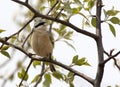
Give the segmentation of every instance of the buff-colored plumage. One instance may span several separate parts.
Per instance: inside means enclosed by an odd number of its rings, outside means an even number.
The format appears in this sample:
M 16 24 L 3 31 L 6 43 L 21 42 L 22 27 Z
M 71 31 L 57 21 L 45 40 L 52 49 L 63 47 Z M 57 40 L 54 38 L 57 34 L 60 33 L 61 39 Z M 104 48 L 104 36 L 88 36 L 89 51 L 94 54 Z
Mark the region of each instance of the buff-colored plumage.
M 36 54 L 42 57 L 44 57 L 52 59 L 51 56 L 53 50 L 53 46 L 52 42 L 50 38 L 50 35 L 47 30 L 47 25 L 45 24 L 39 19 L 38 19 L 34 22 L 36 22 L 33 32 L 31 36 L 31 46 L 33 50 L 34 50 Z M 55 71 L 55 70 L 54 66 L 50 63 L 50 69 L 51 71 Z M 43 23 L 44 24 L 42 24 L 38 26 L 39 23 Z
M 31 45 L 33 49 L 36 53 L 38 55 L 43 57 L 47 57 L 48 55 L 52 53 L 53 47 L 53 46 L 50 39 L 48 32 L 46 31 L 46 27 L 44 24 L 40 29 L 36 29 L 38 28 L 34 29 L 33 33 L 31 37 L 32 40 Z

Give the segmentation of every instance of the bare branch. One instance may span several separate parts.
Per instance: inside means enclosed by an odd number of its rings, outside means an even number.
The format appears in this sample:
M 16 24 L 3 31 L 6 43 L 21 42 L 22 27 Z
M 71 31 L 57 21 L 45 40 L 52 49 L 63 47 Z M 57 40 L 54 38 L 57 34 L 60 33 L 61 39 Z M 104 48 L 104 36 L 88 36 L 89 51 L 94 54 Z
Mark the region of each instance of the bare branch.
M 36 17 L 40 17 L 50 20 L 55 21 L 62 24 L 67 26 L 78 32 L 90 37 L 96 39 L 98 38 L 98 36 L 94 34 L 79 28 L 72 24 L 68 22 L 58 19 L 51 17 L 50 17 L 46 15 L 41 14 L 38 12 L 32 7 L 30 5 L 18 0 L 11 0 L 15 2 L 23 5 L 33 12 Z
M 40 74 L 40 76 L 38 80 L 34 86 L 34 87 L 38 87 L 36 86 L 40 83 L 45 72 L 45 63 L 43 61 L 42 68 Z
M 108 56 L 110 57 L 105 60 L 104 61 L 102 64 L 106 64 L 109 60 L 114 59 L 114 57 L 118 56 L 120 53 L 120 51 L 115 54 L 111 56 Z
M 104 50 L 104 52 L 108 57 L 109 55 L 109 53 Z
M 23 82 L 28 71 L 33 61 L 32 58 L 27 68 L 21 81 L 19 84 L 19 87 L 21 87 L 22 83 Z
M 25 39 L 22 45 L 22 49 L 24 46 L 24 45 L 30 36 L 33 32 L 34 29 L 32 29 L 32 30 L 29 34 Z
M 59 2 L 59 0 L 56 0 L 56 2 L 52 7 L 47 14 L 48 16 L 49 14 L 56 6 Z
M 18 34 L 30 23 L 35 17 L 36 16 L 33 16 L 21 29 L 17 32 L 6 38 L 9 39 L 14 36 Z
M 28 4 L 28 1 L 30 0 L 27 0 L 24 2 Z

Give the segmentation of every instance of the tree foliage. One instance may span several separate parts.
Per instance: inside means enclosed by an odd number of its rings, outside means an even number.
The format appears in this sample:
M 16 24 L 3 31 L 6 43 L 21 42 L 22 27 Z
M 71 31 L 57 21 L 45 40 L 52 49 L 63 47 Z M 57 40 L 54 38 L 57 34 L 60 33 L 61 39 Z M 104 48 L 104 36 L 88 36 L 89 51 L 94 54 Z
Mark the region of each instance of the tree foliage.
M 110 52 L 106 52 L 103 46 L 102 35 L 102 23 L 107 24 L 109 28 L 108 28 L 115 38 L 117 34 L 115 26 L 120 24 L 120 20 L 118 16 L 118 15 L 120 11 L 115 9 L 113 6 L 110 10 L 106 10 L 104 7 L 104 0 L 51 0 L 24 0 L 26 1 L 18 0 L 10 0 L 21 6 L 21 9 L 25 9 L 27 8 L 28 9 L 24 12 L 20 11 L 18 12 L 20 13 L 14 17 L 15 23 L 21 27 L 23 27 L 17 31 L 17 32 L 9 36 L 4 37 L 0 37 L 0 42 L 1 44 L 0 49 L 0 53 L 10 59 L 11 61 L 13 57 L 8 50 L 11 49 L 13 53 L 17 50 L 18 50 L 24 54 L 25 54 L 23 59 L 24 60 L 16 62 L 17 66 L 15 70 L 7 79 L 5 79 L 3 85 L 7 82 L 7 80 L 12 80 L 16 79 L 15 76 L 16 72 L 18 74 L 17 79 L 21 80 L 20 81 L 20 83 L 16 83 L 18 87 L 27 85 L 22 82 L 30 82 L 28 86 L 32 86 L 36 87 L 40 84 L 44 87 L 50 87 L 52 83 L 52 79 L 54 78 L 61 81 L 61 80 L 69 84 L 69 87 L 75 87 L 74 80 L 75 80 L 75 76 L 82 78 L 92 85 L 94 87 L 100 87 L 103 78 L 105 65 L 109 60 L 113 59 L 117 68 L 120 69 L 117 63 L 116 57 L 119 55 L 120 51 L 116 53 L 113 56 L 113 48 Z M 70 64 L 64 64 L 56 60 L 58 59 L 53 56 L 54 60 L 50 60 L 43 58 L 37 58 L 36 54 L 35 57 L 31 52 L 27 51 L 32 49 L 31 48 L 29 44 L 29 38 L 32 32 L 32 30 L 30 26 L 31 22 L 37 17 L 45 18 L 49 26 L 49 30 L 53 32 L 54 42 L 55 44 L 59 41 L 63 42 L 65 43 L 75 51 L 77 50 L 74 45 L 74 44 L 70 43 L 75 39 L 71 37 L 76 33 L 76 32 L 92 38 L 96 42 L 97 48 L 98 57 L 95 59 L 98 59 L 96 78 L 92 78 L 89 76 L 76 69 L 76 67 L 89 67 L 91 66 L 89 62 L 86 57 L 80 57 L 80 55 L 76 53 L 71 59 L 72 60 Z M 75 20 L 82 22 L 78 28 L 75 24 L 71 23 L 72 18 L 79 15 L 81 18 L 81 20 Z M 51 73 L 48 66 L 48 62 L 52 63 L 56 65 L 56 70 L 58 71 L 52 72 Z M 34 76 L 31 81 L 31 74 L 29 72 L 35 73 L 32 71 L 38 68 L 36 67 L 41 67 L 41 72 L 38 73 L 34 75 Z M 93 28 L 96 32 L 94 33 L 88 32 L 89 28 Z M 20 14 L 23 19 L 23 21 L 17 20 L 18 15 Z M 60 67 L 64 68 L 68 72 L 62 72 Z M 0 33 L 2 33 L 6 31 L 0 28 Z M 41 62 L 45 62 L 45 66 L 41 64 L 43 63 Z M 0 78 L 4 79 L 4 75 L 0 77 Z M 108 58 L 107 58 L 103 55 L 107 55 Z M 30 67 L 34 68 L 31 71 Z M 26 65 L 23 63 L 27 61 Z M 29 59 L 29 63 L 27 59 Z M 6 61 L 5 63 L 2 64 L 6 64 Z M 35 2 L 35 4 L 32 3 Z

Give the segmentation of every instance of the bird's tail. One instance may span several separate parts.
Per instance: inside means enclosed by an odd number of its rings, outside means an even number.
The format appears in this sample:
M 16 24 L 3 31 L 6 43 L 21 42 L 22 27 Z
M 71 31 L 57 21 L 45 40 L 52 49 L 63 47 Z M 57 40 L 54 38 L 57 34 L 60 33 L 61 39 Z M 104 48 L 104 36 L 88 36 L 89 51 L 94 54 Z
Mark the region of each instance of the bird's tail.
M 56 70 L 53 64 L 50 63 L 49 65 L 51 72 L 57 71 Z
M 51 63 L 49 63 L 49 65 L 51 72 L 57 71 L 56 70 L 53 64 Z M 52 57 L 50 53 L 49 58 L 51 61 L 52 59 Z

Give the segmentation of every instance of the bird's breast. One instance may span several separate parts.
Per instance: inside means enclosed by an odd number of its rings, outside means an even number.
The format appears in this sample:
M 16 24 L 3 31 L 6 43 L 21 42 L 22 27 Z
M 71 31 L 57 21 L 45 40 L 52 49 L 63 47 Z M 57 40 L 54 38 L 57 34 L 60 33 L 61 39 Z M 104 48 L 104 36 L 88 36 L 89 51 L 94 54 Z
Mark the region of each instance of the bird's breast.
M 37 32 L 39 31 L 34 31 L 31 37 L 31 46 L 37 55 L 44 57 L 48 56 L 51 52 L 52 54 L 53 46 L 50 40 L 49 36 L 47 32 L 39 32 L 41 31 Z

